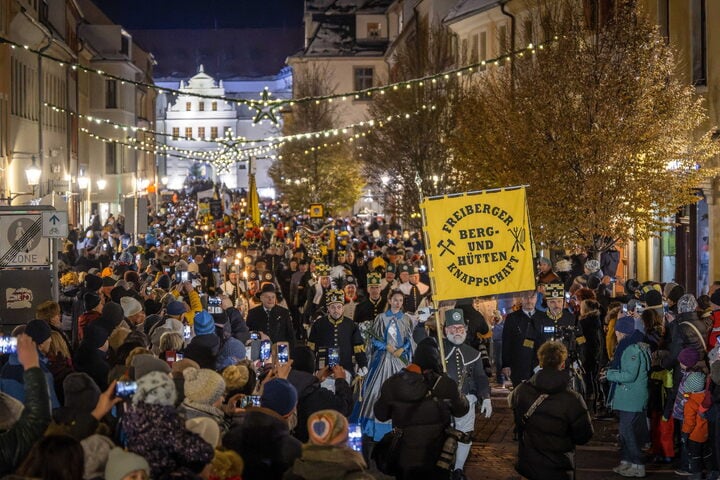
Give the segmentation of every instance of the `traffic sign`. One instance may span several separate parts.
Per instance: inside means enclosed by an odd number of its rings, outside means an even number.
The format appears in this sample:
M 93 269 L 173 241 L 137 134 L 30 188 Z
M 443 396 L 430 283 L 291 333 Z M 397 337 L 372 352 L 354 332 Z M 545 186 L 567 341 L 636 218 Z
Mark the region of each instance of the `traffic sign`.
M 46 211 L 42 213 L 42 237 L 63 238 L 68 237 L 68 215 L 66 211 Z
M 49 240 L 42 238 L 42 215 L 38 214 L 13 214 L 0 216 L 0 268 L 5 267 L 46 266 L 50 264 L 50 255 Z

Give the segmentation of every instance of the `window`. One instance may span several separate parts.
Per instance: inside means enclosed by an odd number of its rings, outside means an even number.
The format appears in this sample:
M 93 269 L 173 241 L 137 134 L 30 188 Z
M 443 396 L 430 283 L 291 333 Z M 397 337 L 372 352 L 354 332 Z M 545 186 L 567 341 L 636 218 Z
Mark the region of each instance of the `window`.
M 368 22 L 367 25 L 367 37 L 370 38 L 379 38 L 381 35 L 381 27 L 380 23 L 376 22 Z
M 201 102 L 198 103 L 198 110 L 200 111 L 204 111 L 205 109 L 205 103 L 201 101 Z
M 374 68 L 370 67 L 354 67 L 354 88 L 356 91 L 371 88 L 373 85 Z M 365 94 L 363 99 L 367 100 L 369 97 L 369 95 Z
M 479 37 L 478 47 L 479 61 L 487 60 L 487 32 L 483 31 L 484 32 L 480 32 Z M 484 65 L 480 68 L 484 69 L 485 67 Z
M 215 101 L 211 103 L 211 110 L 213 111 L 217 111 L 217 101 L 216 103 Z
M 179 136 L 179 127 L 173 127 L 172 130 L 172 136 L 173 140 L 178 140 Z
M 692 72 L 693 84 L 696 86 L 703 86 L 707 85 L 707 36 L 706 13 L 706 0 L 692 0 L 691 5 L 691 20 L 692 50 L 691 54 L 692 62 Z
M 186 111 L 191 111 L 192 107 L 192 106 L 191 102 L 186 102 L 185 107 Z
M 126 35 L 121 35 L 121 46 L 120 53 L 125 54 L 123 55 L 129 56 L 130 48 L 130 37 Z
M 461 40 L 461 54 L 460 63 L 461 65 L 465 65 L 467 64 L 468 56 L 468 40 L 465 38 Z
M 210 134 L 210 138 L 213 139 L 213 140 L 218 138 L 218 127 L 211 127 Z
M 608 20 L 613 16 L 615 0 L 583 0 L 583 6 L 586 25 L 591 29 L 595 30 L 604 27 Z
M 471 36 L 470 49 L 470 63 L 477 63 L 478 61 L 478 34 L 474 34 Z
M 526 47 L 529 43 L 534 43 L 533 34 L 533 23 L 531 18 L 529 18 L 524 21 L 523 25 L 524 43 Z
M 665 37 L 666 44 L 668 44 L 670 35 L 669 20 L 669 0 L 658 0 L 658 24 L 660 29 L 660 33 Z
M 203 139 L 205 138 L 205 127 L 198 127 L 198 138 Z
M 508 46 L 507 29 L 507 25 L 501 25 L 498 29 L 498 55 L 503 55 L 507 53 Z
M 232 127 L 226 126 L 224 129 L 224 134 L 226 137 L 228 136 L 232 137 L 233 135 L 233 131 Z
M 105 171 L 105 174 L 117 174 L 117 151 L 115 143 L 106 143 Z
M 110 79 L 105 81 L 106 88 L 105 108 L 117 108 L 117 80 Z
M 192 127 L 186 127 L 185 130 L 185 138 L 187 139 L 191 139 L 192 137 Z

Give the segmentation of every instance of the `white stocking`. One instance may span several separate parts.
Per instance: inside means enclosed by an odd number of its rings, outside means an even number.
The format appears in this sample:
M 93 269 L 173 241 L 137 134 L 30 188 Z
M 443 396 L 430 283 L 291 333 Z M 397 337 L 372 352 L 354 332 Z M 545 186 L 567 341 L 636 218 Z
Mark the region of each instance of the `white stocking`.
M 471 448 L 472 443 L 460 443 L 459 441 L 456 453 L 455 465 L 455 469 L 463 469 Z

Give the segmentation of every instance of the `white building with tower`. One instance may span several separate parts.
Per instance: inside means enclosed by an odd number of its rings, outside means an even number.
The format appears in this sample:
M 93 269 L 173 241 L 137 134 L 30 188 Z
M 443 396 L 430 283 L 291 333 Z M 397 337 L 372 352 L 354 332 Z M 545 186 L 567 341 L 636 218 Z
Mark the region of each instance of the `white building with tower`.
M 281 123 L 276 125 L 267 120 L 255 124 L 254 119 L 258 112 L 233 102 L 232 98 L 260 99 L 263 90 L 267 88 L 272 94 L 272 98 L 290 98 L 292 89 L 292 77 L 288 68 L 273 77 L 251 78 L 235 77 L 217 81 L 200 65 L 196 74 L 187 81 L 172 79 L 155 79 L 159 87 L 181 91 L 180 95 L 160 94 L 157 103 L 157 131 L 161 133 L 156 139 L 157 143 L 168 146 L 167 152 L 158 156 L 158 166 L 159 176 L 167 181 L 166 188 L 173 190 L 181 189 L 190 175 L 200 176 L 224 184 L 231 189 L 248 188 L 248 173 L 246 161 L 235 163 L 223 171 L 215 167 L 209 159 L 223 147 L 219 139 L 243 137 L 249 139 L 263 139 L 281 134 Z M 258 190 L 261 197 L 275 198 L 275 189 L 267 173 L 275 156 L 274 150 L 257 155 L 254 165 Z M 229 102 L 218 98 L 204 98 L 203 96 L 228 98 Z M 207 161 L 195 160 L 204 157 Z M 185 150 L 191 153 L 177 151 Z

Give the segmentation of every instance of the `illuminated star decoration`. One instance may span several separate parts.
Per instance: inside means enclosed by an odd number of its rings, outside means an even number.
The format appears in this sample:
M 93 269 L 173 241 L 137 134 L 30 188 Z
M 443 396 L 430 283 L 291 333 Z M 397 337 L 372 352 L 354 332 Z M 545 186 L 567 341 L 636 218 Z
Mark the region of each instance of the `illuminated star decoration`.
M 250 104 L 249 107 L 256 110 L 257 112 L 253 120 L 254 125 L 260 123 L 262 120 L 267 119 L 274 125 L 278 125 L 278 120 L 276 116 L 276 113 L 280 105 L 275 101 L 270 100 L 270 94 L 268 87 L 265 87 L 262 93 L 261 100 Z

